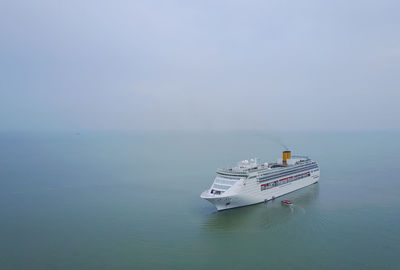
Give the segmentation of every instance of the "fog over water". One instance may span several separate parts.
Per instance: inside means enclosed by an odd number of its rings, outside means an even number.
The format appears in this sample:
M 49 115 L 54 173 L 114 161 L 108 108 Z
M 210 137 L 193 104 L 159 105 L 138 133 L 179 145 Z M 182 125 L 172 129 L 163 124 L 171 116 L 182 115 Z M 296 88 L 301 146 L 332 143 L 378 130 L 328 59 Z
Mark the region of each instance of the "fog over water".
M 400 5 L 398 1 L 140 1 L 15 1 L 5 0 L 0 3 L 0 120 L 2 130 L 50 130 L 121 129 L 138 130 L 189 129 L 344 130 L 386 129 L 399 128 L 398 116 L 400 57 L 399 13 Z

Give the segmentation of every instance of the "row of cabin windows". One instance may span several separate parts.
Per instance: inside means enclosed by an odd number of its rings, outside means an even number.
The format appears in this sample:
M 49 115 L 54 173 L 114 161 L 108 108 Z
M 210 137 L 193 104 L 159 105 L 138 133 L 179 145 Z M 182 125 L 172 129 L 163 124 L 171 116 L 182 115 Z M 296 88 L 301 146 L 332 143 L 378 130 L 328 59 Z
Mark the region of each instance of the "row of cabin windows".
M 315 162 L 311 163 L 304 164 L 301 166 L 296 167 L 289 170 L 301 169 L 299 170 L 304 170 L 311 166 L 313 167 L 318 166 Z M 268 171 L 267 172 L 260 174 L 259 177 L 262 177 L 267 175 L 271 173 L 272 172 Z M 285 172 L 284 170 L 283 172 Z
M 299 180 L 303 178 L 308 177 L 310 176 L 310 172 L 305 172 L 307 173 L 304 173 L 290 177 L 284 179 L 278 180 L 265 184 L 261 185 L 261 191 L 275 187 L 281 185 L 291 182 Z
M 236 181 L 223 179 L 221 178 L 216 178 L 214 182 L 215 183 L 228 185 L 232 185 L 236 183 Z
M 231 179 L 234 180 L 238 180 L 242 178 L 244 178 L 247 176 L 238 176 L 234 177 L 236 176 L 231 176 L 223 174 L 216 174 L 219 175 L 223 178 Z
M 273 175 L 265 176 L 262 174 L 260 175 L 259 180 L 265 181 L 270 180 L 274 178 L 281 177 L 299 172 L 306 170 L 311 170 L 319 167 L 317 166 L 319 165 L 309 165 L 302 168 L 293 169 L 286 171 L 281 172 Z
M 213 188 L 226 190 L 230 188 L 231 186 L 222 185 L 216 184 L 215 184 L 214 183 Z

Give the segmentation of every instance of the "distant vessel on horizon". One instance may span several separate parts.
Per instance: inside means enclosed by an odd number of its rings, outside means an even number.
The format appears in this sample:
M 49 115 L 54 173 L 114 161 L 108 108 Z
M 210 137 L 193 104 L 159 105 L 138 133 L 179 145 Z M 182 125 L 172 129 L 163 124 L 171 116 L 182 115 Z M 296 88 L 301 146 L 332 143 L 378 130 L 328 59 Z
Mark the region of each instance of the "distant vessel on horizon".
M 241 161 L 235 167 L 217 170 L 217 175 L 211 187 L 203 192 L 200 197 L 207 200 L 211 203 L 214 204 L 218 211 L 265 202 L 294 191 L 318 182 L 320 175 L 319 164 L 306 156 L 291 156 L 291 151 L 284 151 L 283 156 L 273 163 L 261 163 L 259 159 L 255 158 Z

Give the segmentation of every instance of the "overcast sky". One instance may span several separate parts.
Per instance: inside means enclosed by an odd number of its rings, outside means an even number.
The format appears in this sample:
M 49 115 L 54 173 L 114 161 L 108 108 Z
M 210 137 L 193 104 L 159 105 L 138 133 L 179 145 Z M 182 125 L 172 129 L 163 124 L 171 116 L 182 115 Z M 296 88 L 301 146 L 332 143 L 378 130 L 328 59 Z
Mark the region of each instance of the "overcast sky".
M 345 130 L 400 129 L 400 1 L 285 1 L 219 0 L 205 1 L 135 1 L 71 0 L 65 1 L 43 0 L 29 1 L 1 0 L 0 5 L 0 130 L 77 130 L 116 129 L 131 130 L 186 129 Z

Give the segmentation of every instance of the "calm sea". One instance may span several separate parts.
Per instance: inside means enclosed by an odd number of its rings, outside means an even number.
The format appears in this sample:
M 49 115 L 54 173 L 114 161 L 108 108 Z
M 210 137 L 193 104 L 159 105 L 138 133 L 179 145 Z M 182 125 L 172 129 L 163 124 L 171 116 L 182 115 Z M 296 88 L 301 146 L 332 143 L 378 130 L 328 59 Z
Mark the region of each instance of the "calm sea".
M 0 270 L 69 269 L 269 269 L 400 269 L 400 132 L 381 132 L 293 133 L 271 134 L 263 132 L 114 132 L 66 133 L 0 133 Z M 319 162 L 321 170 L 320 183 L 282 197 L 294 201 L 294 208 L 281 206 L 279 200 L 217 213 L 214 206 L 198 197 L 212 183 L 216 168 L 232 165 L 237 161 L 254 157 L 269 161 L 280 157 L 282 149 L 277 140 L 288 145 L 294 154 L 306 154 Z

